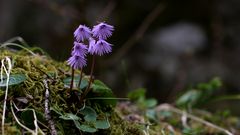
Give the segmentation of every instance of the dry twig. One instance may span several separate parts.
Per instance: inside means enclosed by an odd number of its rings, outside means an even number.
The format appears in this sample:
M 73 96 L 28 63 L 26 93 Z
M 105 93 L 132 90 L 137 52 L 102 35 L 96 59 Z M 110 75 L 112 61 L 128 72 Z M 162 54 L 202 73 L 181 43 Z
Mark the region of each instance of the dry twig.
M 144 34 L 151 24 L 160 14 L 165 8 L 165 4 L 164 6 L 162 2 L 160 2 L 152 11 L 144 20 L 140 26 L 137 30 L 133 35 L 133 36 L 128 39 L 122 46 L 118 51 L 118 52 L 111 57 L 111 59 L 107 60 L 105 65 L 112 64 L 113 64 L 126 54 L 130 48 L 131 49 L 134 46 L 137 41 L 141 39 Z
M 172 106 L 168 104 L 163 104 L 159 106 L 156 109 L 157 112 L 164 111 L 169 111 L 182 115 L 182 116 L 185 115 L 185 117 L 189 118 L 193 120 L 203 124 L 207 126 L 215 129 L 228 135 L 233 135 L 233 133 L 232 133 L 226 129 L 223 128 L 216 125 L 205 120 L 193 115 L 179 109 Z
M 2 122 L 2 135 L 6 134 L 4 132 L 5 117 L 6 109 L 6 105 L 8 93 L 8 87 L 10 76 L 11 71 L 12 69 L 12 65 L 11 61 L 9 57 L 4 57 L 6 58 L 1 60 L 1 78 L 0 76 L 1 80 L 0 80 L 2 83 L 3 79 L 3 70 L 4 70 L 7 77 L 6 81 L 6 85 L 5 94 L 3 107 Z M 8 65 L 6 68 L 5 64 L 5 59 L 6 61 Z
M 43 82 L 46 90 L 45 95 L 45 115 L 46 119 L 48 122 L 50 129 L 50 131 L 51 135 L 57 135 L 57 133 L 54 122 L 51 118 L 49 107 L 49 89 L 48 84 L 46 79 L 44 79 Z

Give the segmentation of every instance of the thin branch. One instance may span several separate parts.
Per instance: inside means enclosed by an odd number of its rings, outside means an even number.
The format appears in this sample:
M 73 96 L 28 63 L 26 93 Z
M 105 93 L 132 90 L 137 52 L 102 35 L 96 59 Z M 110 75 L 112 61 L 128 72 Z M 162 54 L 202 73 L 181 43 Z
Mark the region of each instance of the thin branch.
M 160 14 L 165 8 L 165 4 L 164 6 L 162 2 L 160 2 L 152 11 L 144 20 L 137 30 L 133 35 L 133 36 L 128 39 L 122 46 L 118 51 L 118 52 L 111 57 L 111 59 L 107 60 L 105 65 L 111 64 L 111 65 L 113 64 L 126 54 L 135 44 L 137 42 L 142 38 L 146 31 L 154 21 Z
M 99 20 L 101 22 L 106 20 L 108 16 L 112 13 L 116 6 L 116 1 L 114 0 L 110 0 L 104 9 L 100 14 L 99 16 L 98 14 L 98 18 L 96 19 L 97 23 Z
M 36 56 L 36 54 L 29 49 L 25 47 L 22 45 L 14 43 L 3 43 L 5 44 L 0 44 L 0 48 L 3 48 L 9 46 L 15 46 L 23 49 L 27 51 L 34 56 Z
M 47 129 L 49 129 L 49 127 L 40 121 L 38 120 L 37 122 L 41 125 Z
M 19 121 L 15 113 L 14 112 L 12 105 L 13 103 L 11 99 L 10 104 L 11 111 L 12 113 L 14 118 L 19 125 L 24 129 L 28 131 L 34 135 L 35 133 L 35 132 L 24 125 Z
M 29 108 L 23 109 L 19 109 L 14 102 L 11 101 L 11 102 L 14 106 L 17 111 L 32 111 L 33 112 L 34 122 L 35 129 L 34 132 L 35 130 L 34 135 L 38 135 L 38 130 L 40 130 L 40 133 L 43 135 L 45 135 L 39 127 L 37 121 L 38 121 L 37 118 L 36 113 L 34 109 L 27 109 Z
M 74 7 L 69 5 L 63 4 L 65 5 L 59 4 L 60 3 L 55 1 L 41 0 L 30 0 L 28 1 L 33 2 L 37 4 L 42 7 L 47 9 L 50 10 L 56 14 L 61 16 L 62 17 L 66 17 L 72 19 L 70 20 L 75 19 L 81 19 L 83 18 L 83 14 L 76 9 L 78 8 L 72 8 Z
M 49 89 L 48 84 L 46 79 L 44 79 L 43 82 L 46 90 L 45 95 L 45 115 L 46 119 L 48 122 L 50 129 L 50 131 L 51 135 L 57 135 L 57 133 L 54 122 L 51 118 L 49 107 Z
M 4 132 L 5 117 L 6 109 L 6 105 L 8 93 L 8 86 L 10 77 L 11 69 L 12 71 L 12 66 L 10 58 L 6 57 L 5 58 L 5 59 L 2 59 L 1 64 L 1 70 L 4 70 L 7 77 L 6 82 L 5 96 L 4 99 L 3 111 L 2 118 L 2 135 L 6 134 Z M 9 67 L 6 67 L 4 62 L 5 62 L 6 59 L 8 66 Z M 1 82 L 3 78 L 2 75 L 3 75 L 2 72 L 4 71 L 1 71 Z
M 189 118 L 200 123 L 204 124 L 209 127 L 213 128 L 222 132 L 228 135 L 233 135 L 233 133 L 232 133 L 226 129 L 225 129 L 214 124 L 207 121 L 205 121 L 205 120 L 193 115 L 179 109 L 172 106 L 168 104 L 162 104 L 164 105 L 160 105 L 159 108 L 158 106 L 156 110 L 159 111 L 165 110 L 166 111 L 171 111 L 181 115 L 184 115 Z
M 18 37 L 14 37 L 4 42 L 3 44 L 7 43 L 11 43 L 17 41 L 18 41 L 23 45 L 29 47 L 25 40 L 21 37 L 17 36 Z

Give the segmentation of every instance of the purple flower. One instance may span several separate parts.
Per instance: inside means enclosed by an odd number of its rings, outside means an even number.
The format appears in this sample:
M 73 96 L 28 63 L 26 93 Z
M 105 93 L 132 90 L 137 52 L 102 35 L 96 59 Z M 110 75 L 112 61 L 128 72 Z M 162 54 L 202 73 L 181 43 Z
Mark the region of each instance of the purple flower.
M 94 54 L 94 52 L 96 41 L 92 38 L 89 39 L 89 44 L 88 51 L 90 54 Z
M 84 41 L 84 39 L 88 39 L 91 35 L 91 31 L 90 28 L 86 27 L 88 26 L 83 25 L 79 25 L 79 27 L 75 30 L 74 35 L 74 36 L 76 39 L 76 40 L 80 42 L 80 41 Z
M 94 46 L 93 52 L 94 54 L 102 56 L 104 54 L 110 53 L 112 51 L 111 44 L 110 44 L 104 40 L 98 40 Z
M 103 23 L 99 23 L 99 24 L 94 26 L 92 30 L 93 36 L 100 39 L 106 39 L 112 35 L 112 31 L 114 30 L 114 27 L 105 23 L 101 22 Z
M 76 55 L 74 55 L 70 57 L 67 61 L 68 65 L 69 65 L 75 69 L 80 69 L 85 66 L 86 66 L 86 59 L 82 56 Z
M 74 42 L 74 46 L 71 54 L 74 55 L 82 56 L 86 56 L 87 52 L 87 48 L 86 45 L 85 45 L 82 43 Z

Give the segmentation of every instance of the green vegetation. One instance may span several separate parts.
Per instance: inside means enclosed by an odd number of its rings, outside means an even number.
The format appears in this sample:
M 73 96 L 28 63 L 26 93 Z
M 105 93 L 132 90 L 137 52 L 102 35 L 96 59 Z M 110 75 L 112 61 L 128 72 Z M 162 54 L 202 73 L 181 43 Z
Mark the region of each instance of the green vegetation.
M 79 88 L 77 84 L 79 81 L 79 76 L 74 76 L 74 89 L 68 92 L 71 79 L 70 67 L 63 62 L 58 62 L 53 60 L 41 50 L 37 48 L 33 48 L 23 49 L 19 51 L 5 47 L 1 48 L 0 59 L 4 59 L 7 57 L 11 58 L 12 69 L 9 77 L 2 70 L 3 74 L 0 84 L 0 98 L 2 103 L 0 112 L 2 120 L 5 117 L 4 126 L 5 134 L 11 135 L 22 134 L 54 134 L 55 129 L 58 135 L 79 134 L 100 134 L 123 135 L 187 135 L 212 134 L 214 135 L 238 133 L 238 128 L 239 119 L 231 115 L 229 111 L 223 111 L 212 113 L 198 109 L 203 105 L 211 101 L 213 94 L 221 85 L 221 81 L 216 78 L 207 83 L 200 84 L 184 93 L 176 100 L 176 104 L 181 110 L 169 104 L 158 104 L 156 99 L 146 97 L 146 90 L 141 88 L 131 92 L 128 95 L 129 100 L 119 101 L 114 96 L 112 90 L 99 80 L 95 80 L 91 86 L 92 91 L 87 96 L 83 103 L 81 103 L 79 97 L 88 84 L 89 76 L 84 74 Z M 8 85 L 8 96 L 6 102 L 6 116 L 3 115 L 4 101 L 4 96 Z M 49 98 L 46 97 L 46 91 L 49 91 Z M 47 109 L 51 113 L 45 113 Z M 6 61 L 2 64 L 7 65 Z M 51 122 L 55 125 L 52 127 Z

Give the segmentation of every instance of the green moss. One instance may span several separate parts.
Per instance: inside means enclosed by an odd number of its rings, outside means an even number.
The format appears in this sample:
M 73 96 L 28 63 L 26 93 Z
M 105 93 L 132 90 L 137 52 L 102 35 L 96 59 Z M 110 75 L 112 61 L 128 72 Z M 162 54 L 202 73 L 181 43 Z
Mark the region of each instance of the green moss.
M 63 74 L 58 71 L 61 69 L 65 69 L 63 70 L 69 72 L 69 69 L 67 65 L 63 63 L 57 62 L 48 57 L 39 55 L 34 56 L 32 55 L 28 55 L 26 51 L 24 54 L 21 50 L 21 52 L 5 50 L 1 50 L 2 52 L 0 55 L 0 59 L 5 58 L 3 57 L 7 56 L 11 57 L 13 64 L 13 68 L 11 74 L 15 74 L 18 73 L 24 74 L 27 76 L 27 80 L 22 84 L 14 87 L 15 91 L 14 89 L 15 96 L 28 96 L 33 97 L 34 101 L 34 103 L 42 103 L 42 101 L 45 89 L 44 90 L 43 79 L 45 78 L 46 74 L 51 75 L 54 81 L 54 84 L 50 84 L 51 94 L 52 95 L 56 103 L 60 100 L 56 93 L 63 90 L 64 89 L 64 85 L 62 81 L 60 80 L 67 74 Z M 10 93 L 12 92 L 14 91 L 10 91 Z
M 14 126 L 9 123 L 5 123 L 4 130 L 5 128 L 5 133 L 7 133 L 7 135 L 21 135 L 21 131 L 15 126 Z M 1 133 L 1 132 L 0 131 L 0 133 Z
M 44 100 L 45 90 L 43 82 L 47 75 L 51 77 L 51 83 L 49 83 L 50 95 L 50 105 L 59 107 L 62 112 L 71 112 L 76 113 L 81 107 L 66 94 L 66 90 L 67 90 L 64 86 L 63 79 L 70 76 L 70 68 L 63 62 L 57 62 L 48 57 L 44 55 L 32 55 L 25 51 L 17 51 L 5 49 L 1 49 L 0 60 L 6 56 L 11 57 L 13 64 L 13 68 L 11 74 L 24 74 L 27 78 L 24 82 L 18 85 L 10 87 L 9 93 L 9 97 L 14 99 L 19 97 L 23 97 L 27 99 L 28 103 L 18 103 L 23 108 L 27 107 L 32 108 L 39 114 L 38 118 L 43 124 L 48 125 L 44 118 Z M 143 134 L 141 129 L 141 125 L 134 123 L 129 122 L 120 118 L 118 114 L 111 109 L 107 109 L 110 114 L 111 114 L 108 119 L 110 123 L 110 128 L 106 130 L 98 130 L 97 134 L 125 135 L 139 135 Z M 58 114 L 52 112 L 52 116 L 56 124 L 57 129 L 59 132 L 59 134 L 78 134 L 81 132 L 74 126 L 73 121 L 64 121 L 60 119 Z M 7 126 L 8 129 L 6 129 L 9 134 L 13 133 L 14 134 L 20 130 L 18 126 Z M 99 106 L 91 103 L 96 110 L 99 114 L 100 117 L 102 112 L 103 112 Z M 12 116 L 6 116 L 13 120 L 12 124 L 17 125 L 14 121 Z M 104 117 L 106 113 L 103 113 L 102 114 Z M 105 112 L 106 111 L 106 107 L 104 111 Z M 3 97 L 0 98 L 3 100 Z M 43 128 L 44 130 L 48 130 Z
M 48 77 L 45 76 L 50 76 L 49 91 L 50 89 L 50 106 L 57 104 L 61 106 L 64 111 L 72 111 L 67 103 L 68 98 L 66 93 L 66 89 L 62 80 L 67 76 L 70 76 L 70 68 L 66 64 L 66 63 L 54 61 L 49 57 L 42 55 L 31 55 L 25 51 L 18 51 L 6 49 L 1 49 L 0 58 L 1 60 L 6 56 L 10 57 L 12 61 L 13 67 L 11 74 L 23 74 L 28 78 L 24 82 L 18 85 L 12 86 L 9 89 L 8 97 L 11 97 L 12 100 L 13 98 L 20 108 L 32 108 L 38 113 L 44 114 L 44 108 L 45 88 L 43 82 L 44 79 Z M 20 97 L 25 99 L 29 102 L 26 103 L 18 102 L 17 98 Z M 58 122 L 58 117 L 52 117 Z M 0 98 L 3 102 L 3 95 Z M 5 117 L 12 117 L 12 114 Z M 47 125 L 46 121 L 44 124 Z M 14 119 L 12 121 L 14 124 Z M 74 103 L 69 103 L 72 104 Z M 11 112 L 6 112 L 9 113 Z
M 32 108 L 36 111 L 38 120 L 41 122 L 40 127 L 46 134 L 49 134 L 48 124 L 44 117 L 44 108 L 45 88 L 42 81 L 48 76 L 50 80 L 49 87 L 50 92 L 49 105 L 57 111 L 51 111 L 52 120 L 53 118 L 59 135 L 68 134 L 85 134 L 77 128 L 72 120 L 64 120 L 59 118 L 60 114 L 69 113 L 76 114 L 82 107 L 77 98 L 77 90 L 67 95 L 67 89 L 64 85 L 63 79 L 71 76 L 71 70 L 69 66 L 67 66 L 65 62 L 58 62 L 45 55 L 33 55 L 25 51 L 17 51 L 6 49 L 0 49 L 0 60 L 6 56 L 9 56 L 13 63 L 13 68 L 11 74 L 24 74 L 27 78 L 23 83 L 9 87 L 8 101 L 12 98 L 19 108 Z M 105 118 L 108 113 L 108 119 L 110 123 L 110 128 L 105 130 L 102 129 L 93 134 L 114 135 L 144 135 L 145 128 L 143 124 L 131 122 L 121 118 L 133 113 L 146 112 L 138 105 L 128 106 L 128 109 L 115 111 L 113 107 L 104 107 L 99 104 L 99 100 L 88 100 L 85 105 L 91 106 L 97 113 L 99 118 Z M 160 113 L 156 116 L 156 120 L 152 122 L 148 130 L 150 135 L 167 134 L 182 134 L 183 132 L 190 133 L 194 130 L 194 134 L 199 129 L 205 132 L 214 134 L 212 129 L 208 129 L 208 127 L 195 121 L 189 120 L 188 123 L 192 129 L 190 130 L 184 128 L 181 121 L 181 116 L 177 114 L 168 115 Z M 15 121 L 9 109 L 7 109 L 6 116 L 5 132 L 10 135 L 21 134 L 22 129 L 20 127 Z M 211 122 L 224 124 L 223 127 L 231 127 L 225 125 L 234 125 L 233 128 L 239 121 L 239 119 L 231 119 L 223 117 L 218 114 L 214 117 L 212 116 L 206 119 Z M 4 88 L 0 88 L 0 99 L 2 103 L 4 99 Z M 144 113 L 137 114 L 143 117 L 147 124 L 148 118 L 144 117 Z M 23 98 L 28 101 L 26 103 L 18 100 L 18 98 Z M 16 113 L 19 119 L 21 118 L 21 111 Z M 2 114 L 2 105 L 0 105 L 0 117 Z M 78 115 L 83 121 L 84 117 L 79 113 Z M 7 103 L 7 108 L 10 108 L 9 103 Z M 45 52 L 40 51 L 41 53 Z
M 113 112 L 110 117 L 109 119 L 111 127 L 107 131 L 109 134 L 114 135 L 144 135 L 142 130 L 142 126 L 138 124 L 124 120 L 115 112 Z

